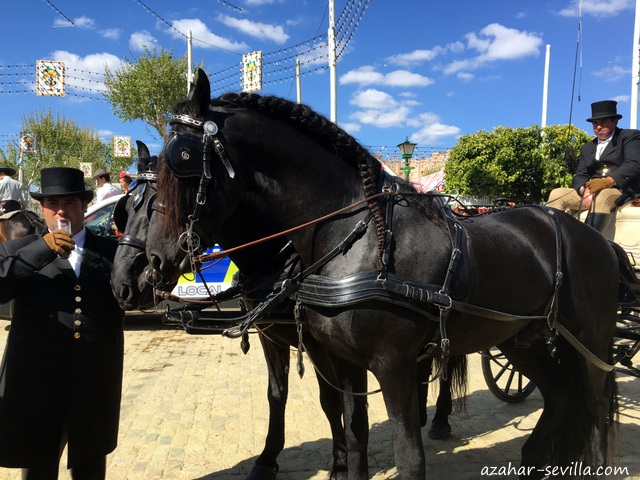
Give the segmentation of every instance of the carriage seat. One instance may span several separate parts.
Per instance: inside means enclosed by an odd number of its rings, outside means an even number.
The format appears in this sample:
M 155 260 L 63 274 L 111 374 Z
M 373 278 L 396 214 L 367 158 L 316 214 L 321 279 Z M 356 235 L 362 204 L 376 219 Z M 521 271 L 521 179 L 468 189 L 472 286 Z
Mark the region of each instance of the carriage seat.
M 634 269 L 637 273 L 640 272 L 640 207 L 633 206 L 630 201 L 624 205 L 615 209 L 612 213 L 614 216 L 603 234 L 608 240 L 612 240 L 619 245 L 625 250 Z M 587 212 L 585 211 L 580 213 L 580 220 L 584 221 L 587 216 Z

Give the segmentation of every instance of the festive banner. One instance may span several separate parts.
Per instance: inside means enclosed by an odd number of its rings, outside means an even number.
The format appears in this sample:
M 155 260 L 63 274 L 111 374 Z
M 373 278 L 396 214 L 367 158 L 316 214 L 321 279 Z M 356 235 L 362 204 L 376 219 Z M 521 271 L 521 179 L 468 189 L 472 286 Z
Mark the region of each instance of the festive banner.
M 131 136 L 114 136 L 114 157 L 131 157 Z
M 20 153 L 37 153 L 37 139 L 36 134 L 31 133 L 27 133 L 21 132 L 20 135 Z
M 81 162 L 80 165 L 80 170 L 82 170 L 84 175 L 84 178 L 92 178 L 92 164 L 89 162 Z
M 65 71 L 64 62 L 56 62 L 52 61 L 38 60 L 36 63 L 36 91 L 37 95 L 46 96 L 65 96 L 64 86 L 64 77 Z
M 262 90 L 262 51 L 256 51 L 242 56 L 242 92 L 252 92 Z

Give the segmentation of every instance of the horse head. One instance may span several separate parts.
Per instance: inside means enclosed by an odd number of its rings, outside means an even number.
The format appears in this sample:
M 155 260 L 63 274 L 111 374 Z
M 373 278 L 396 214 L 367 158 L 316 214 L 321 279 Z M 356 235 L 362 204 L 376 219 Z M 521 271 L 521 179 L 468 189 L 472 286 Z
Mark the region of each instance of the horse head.
M 135 185 L 118 202 L 114 210 L 114 220 L 119 231 L 123 232 L 115 257 L 111 278 L 111 283 L 114 294 L 123 308 L 129 310 L 152 305 L 154 298 L 154 285 L 157 281 L 149 267 L 145 252 L 149 223 L 152 214 L 156 195 L 157 169 L 158 157 L 150 155 L 148 148 L 143 142 L 137 141 L 138 150 L 137 177 Z

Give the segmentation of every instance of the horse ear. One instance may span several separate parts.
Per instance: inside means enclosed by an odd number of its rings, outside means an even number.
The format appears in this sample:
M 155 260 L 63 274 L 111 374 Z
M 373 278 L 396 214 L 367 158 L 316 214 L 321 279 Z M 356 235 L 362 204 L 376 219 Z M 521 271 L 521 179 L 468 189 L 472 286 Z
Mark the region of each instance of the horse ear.
M 211 98 L 210 97 L 210 83 L 206 74 L 200 67 L 197 71 L 197 75 L 195 84 L 191 86 L 188 96 L 188 100 L 196 109 L 198 117 L 204 117 L 209 107 Z
M 138 157 L 141 158 L 147 159 L 150 157 L 150 153 L 146 144 L 138 140 L 136 140 L 137 147 L 138 151 Z

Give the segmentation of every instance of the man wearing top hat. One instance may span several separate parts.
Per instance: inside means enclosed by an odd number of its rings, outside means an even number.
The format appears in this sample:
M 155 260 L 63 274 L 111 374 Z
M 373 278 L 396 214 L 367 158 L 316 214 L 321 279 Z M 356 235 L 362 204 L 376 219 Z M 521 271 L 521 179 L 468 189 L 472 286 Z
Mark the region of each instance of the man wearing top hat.
M 83 171 L 71 168 L 46 168 L 41 171 L 41 192 L 30 195 L 41 203 L 44 219 L 50 231 L 43 236 L 32 235 L 0 244 L 0 303 L 15 299 L 15 308 L 0 371 L 0 467 L 23 468 L 22 480 L 56 480 L 63 447 L 68 446 L 67 464 L 73 480 L 101 480 L 105 478 L 106 455 L 116 449 L 122 382 L 124 313 L 113 296 L 109 278 L 118 241 L 94 235 L 84 227 L 83 217 L 94 192 L 85 188 Z M 70 232 L 55 228 L 58 219 L 70 222 Z
M 21 204 L 22 208 L 26 208 L 28 205 L 28 199 L 25 188 L 22 183 L 12 178 L 16 172 L 14 168 L 7 166 L 0 166 L 0 203 L 10 200 L 16 201 Z
M 640 192 L 640 131 L 633 129 L 620 129 L 617 125 L 622 115 L 617 113 L 617 102 L 610 100 L 591 103 L 592 116 L 586 120 L 592 123 L 595 138 L 581 147 L 578 167 L 572 183 L 572 188 L 556 188 L 551 192 L 547 205 L 571 213 L 592 208 L 587 223 L 602 232 L 608 227 L 611 217 L 611 211 L 617 206 Z

